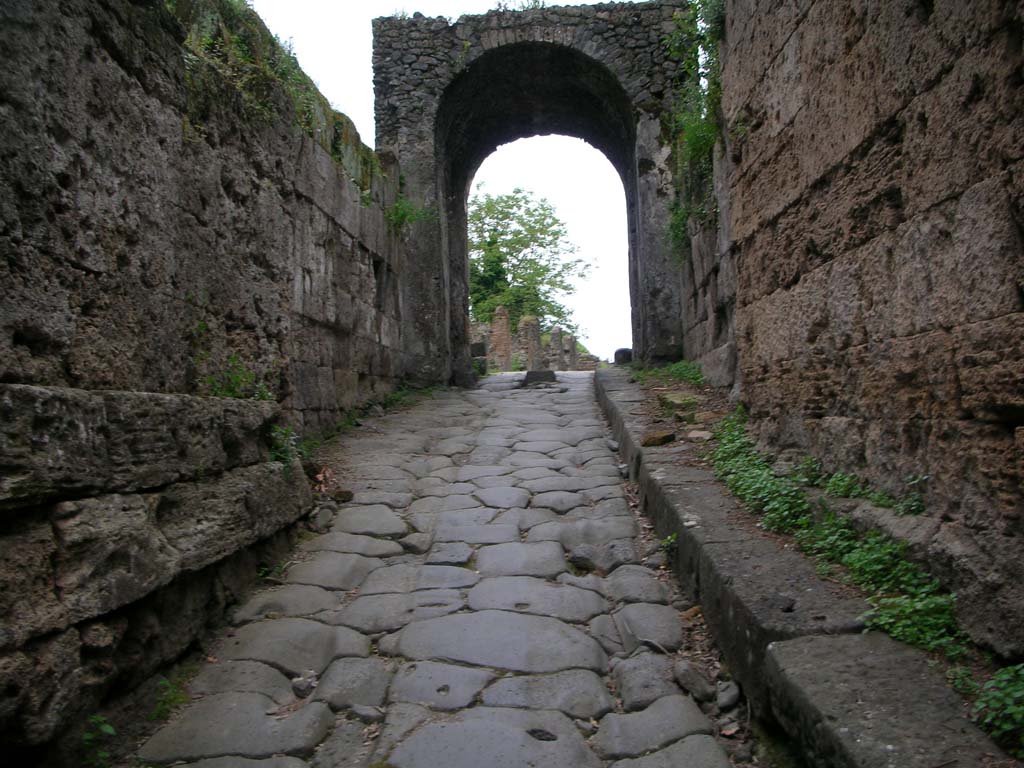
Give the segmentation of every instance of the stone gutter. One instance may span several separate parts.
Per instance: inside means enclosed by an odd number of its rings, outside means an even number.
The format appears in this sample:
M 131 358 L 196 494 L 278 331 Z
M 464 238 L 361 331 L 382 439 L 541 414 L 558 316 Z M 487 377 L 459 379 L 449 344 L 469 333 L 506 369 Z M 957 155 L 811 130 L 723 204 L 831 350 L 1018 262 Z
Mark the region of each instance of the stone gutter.
M 818 576 L 811 560 L 751 527 L 739 504 L 707 469 L 678 466 L 678 457 L 693 447 L 681 442 L 650 448 L 639 446 L 648 424 L 638 405 L 648 398 L 642 387 L 630 381 L 628 369 L 599 369 L 595 375 L 596 393 L 631 475 L 639 485 L 642 511 L 653 520 L 659 537 L 677 536 L 673 565 L 683 590 L 702 605 L 704 616 L 729 667 L 760 719 L 775 722 L 801 748 L 811 765 L 844 768 L 975 768 L 1007 757 L 964 716 L 964 701 L 948 687 L 928 655 L 879 633 L 865 632 L 861 616 L 870 608 L 862 598 L 843 596 Z

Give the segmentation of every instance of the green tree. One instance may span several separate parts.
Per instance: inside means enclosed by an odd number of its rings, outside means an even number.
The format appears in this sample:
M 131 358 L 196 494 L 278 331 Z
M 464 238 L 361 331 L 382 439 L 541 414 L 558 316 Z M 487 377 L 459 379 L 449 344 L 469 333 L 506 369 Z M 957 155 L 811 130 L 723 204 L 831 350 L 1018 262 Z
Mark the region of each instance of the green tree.
M 497 307 L 504 305 L 508 311 L 513 330 L 523 315 L 536 315 L 543 329 L 556 324 L 573 331 L 577 330 L 569 309 L 558 299 L 575 292 L 574 279 L 586 277 L 588 266 L 583 260 L 571 258 L 577 249 L 568 240 L 565 226 L 547 200 L 534 197 L 532 193 L 516 188 L 512 193 L 494 196 L 479 192 L 470 198 L 468 210 L 468 231 L 471 316 L 477 322 L 490 322 Z

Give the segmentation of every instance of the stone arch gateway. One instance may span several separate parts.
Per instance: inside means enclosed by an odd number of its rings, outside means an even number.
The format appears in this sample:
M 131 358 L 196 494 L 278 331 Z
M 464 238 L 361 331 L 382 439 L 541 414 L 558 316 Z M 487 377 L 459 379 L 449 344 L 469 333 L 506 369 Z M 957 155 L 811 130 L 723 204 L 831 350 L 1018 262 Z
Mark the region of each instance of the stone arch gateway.
M 442 18 L 381 18 L 374 21 L 374 75 L 378 152 L 395 157 L 402 170 L 402 195 L 415 206 L 437 212 L 414 223 L 407 235 L 408 280 L 402 300 L 406 338 L 419 340 L 407 353 L 404 368 L 412 380 L 465 382 L 469 380 L 466 202 L 471 181 L 481 162 L 499 145 L 524 137 L 556 133 L 580 137 L 604 153 L 619 173 L 627 202 L 632 339 L 636 355 L 645 360 L 674 359 L 682 354 L 681 274 L 670 253 L 667 234 L 672 196 L 671 142 L 667 128 L 674 64 L 668 60 L 663 43 L 679 3 L 653 2 L 490 12 L 480 16 L 464 16 L 453 24 Z

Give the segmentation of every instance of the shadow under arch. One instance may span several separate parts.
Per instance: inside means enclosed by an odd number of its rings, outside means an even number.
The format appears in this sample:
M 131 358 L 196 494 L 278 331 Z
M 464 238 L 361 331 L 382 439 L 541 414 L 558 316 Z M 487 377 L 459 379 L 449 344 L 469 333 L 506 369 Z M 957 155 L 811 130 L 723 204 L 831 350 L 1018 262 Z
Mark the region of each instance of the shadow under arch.
M 524 42 L 500 46 L 477 57 L 453 79 L 441 96 L 435 126 L 437 185 L 445 209 L 440 221 L 442 252 L 447 253 L 451 302 L 450 329 L 451 350 L 462 352 L 453 359 L 452 376 L 455 383 L 467 383 L 472 379 L 468 349 L 468 281 L 467 202 L 470 183 L 484 159 L 502 144 L 536 135 L 561 134 L 582 139 L 602 152 L 617 170 L 624 187 L 628 225 L 630 298 L 634 338 L 637 333 L 637 266 L 640 260 L 637 218 L 636 122 L 632 102 L 614 74 L 599 62 L 574 49 L 554 43 Z

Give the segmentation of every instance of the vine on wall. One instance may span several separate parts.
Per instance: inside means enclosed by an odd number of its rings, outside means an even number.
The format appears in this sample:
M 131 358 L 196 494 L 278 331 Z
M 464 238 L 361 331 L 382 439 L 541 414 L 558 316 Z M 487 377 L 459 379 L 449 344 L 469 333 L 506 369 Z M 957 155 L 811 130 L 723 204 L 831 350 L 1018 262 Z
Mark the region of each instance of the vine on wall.
M 669 125 L 676 161 L 677 197 L 673 205 L 670 227 L 670 237 L 675 250 L 682 254 L 688 253 L 691 222 L 698 225 L 715 222 L 718 213 L 712 185 L 714 147 L 720 135 L 719 116 L 721 97 L 721 79 L 719 45 L 725 34 L 724 0 L 692 0 L 688 7 L 673 14 L 674 30 L 663 40 L 668 52 L 679 64 L 675 97 Z

